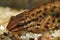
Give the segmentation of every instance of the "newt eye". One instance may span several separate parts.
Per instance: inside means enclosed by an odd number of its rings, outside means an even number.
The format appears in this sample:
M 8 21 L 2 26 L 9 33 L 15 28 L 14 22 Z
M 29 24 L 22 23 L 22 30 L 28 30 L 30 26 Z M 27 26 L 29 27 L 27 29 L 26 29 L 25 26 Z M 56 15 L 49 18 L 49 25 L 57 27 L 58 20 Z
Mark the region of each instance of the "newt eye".
M 15 27 L 20 27 L 24 26 L 24 23 L 20 23 Z

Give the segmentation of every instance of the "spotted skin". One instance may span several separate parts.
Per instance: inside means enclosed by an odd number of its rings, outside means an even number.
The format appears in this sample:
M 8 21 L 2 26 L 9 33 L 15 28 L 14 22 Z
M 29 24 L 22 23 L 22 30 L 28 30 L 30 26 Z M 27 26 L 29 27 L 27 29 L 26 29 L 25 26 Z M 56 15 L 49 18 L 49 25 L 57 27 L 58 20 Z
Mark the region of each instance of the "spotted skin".
M 9 32 L 11 32 L 15 34 L 19 34 L 20 33 L 21 34 L 26 31 L 36 33 L 43 33 L 44 31 L 51 30 L 55 28 L 60 26 L 59 23 L 60 25 L 60 1 L 53 1 L 51 2 L 37 6 L 38 7 L 33 8 L 30 10 L 22 12 L 22 13 L 15 16 L 12 16 L 6 28 Z

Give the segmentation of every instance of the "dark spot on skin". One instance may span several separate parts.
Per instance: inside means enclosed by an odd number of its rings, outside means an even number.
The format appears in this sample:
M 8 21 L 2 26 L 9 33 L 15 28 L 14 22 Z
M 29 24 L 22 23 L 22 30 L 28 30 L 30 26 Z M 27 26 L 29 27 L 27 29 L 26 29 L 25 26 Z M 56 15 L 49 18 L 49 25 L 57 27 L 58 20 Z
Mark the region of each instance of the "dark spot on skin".
M 49 28 L 46 24 L 45 27 L 47 30 Z
M 39 29 L 37 26 L 36 29 Z
M 34 14 L 31 14 L 31 16 L 34 16 Z
M 52 22 L 53 22 L 54 24 L 55 20 L 54 18 Z
M 58 23 L 60 23 L 60 20 L 58 20 Z
M 25 23 L 27 23 L 27 24 L 32 22 L 33 21 L 29 21 Z
M 26 18 L 25 19 L 31 18 L 32 17 L 28 15 L 24 17 Z
M 10 37 L 11 40 L 13 37 Z
M 44 11 L 47 11 L 47 8 L 44 8 Z
M 9 37 L 11 38 L 9 39 L 11 39 L 15 36 L 13 35 Z
M 37 26 L 40 26 L 40 24 L 37 24 Z
M 29 16 L 25 16 L 25 19 L 29 18 Z
M 53 8 L 52 10 L 49 11 L 54 12 Z
M 30 20 L 33 21 L 35 21 L 35 19 Z
M 46 23 L 49 24 L 49 23 L 50 22 Z
M 43 29 L 42 32 L 43 30 L 43 32 L 47 30 Z
M 34 38 L 29 38 L 29 40 L 34 40 Z
M 56 12 L 56 14 L 55 14 L 58 19 L 60 16 L 60 12 Z
M 36 14 L 38 14 L 43 11 L 41 10 L 40 10 L 36 12 L 38 13 Z
M 24 23 L 24 25 L 27 25 L 27 23 Z
M 32 19 L 31 21 L 37 21 L 38 19 L 37 17 L 36 19 Z
M 41 18 L 43 16 L 40 15 L 39 17 Z
M 46 13 L 43 13 L 44 16 L 47 16 Z
M 58 8 L 55 6 L 53 6 L 53 8 Z

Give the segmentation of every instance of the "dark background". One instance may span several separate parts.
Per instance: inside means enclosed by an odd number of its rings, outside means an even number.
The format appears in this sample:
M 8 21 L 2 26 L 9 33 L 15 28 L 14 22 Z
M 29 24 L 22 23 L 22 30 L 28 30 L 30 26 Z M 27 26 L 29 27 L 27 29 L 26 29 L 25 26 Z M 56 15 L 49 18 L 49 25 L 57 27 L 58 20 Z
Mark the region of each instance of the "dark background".
M 40 4 L 52 1 L 53 0 L 0 0 L 0 6 L 3 7 L 10 7 L 16 9 L 20 9 L 21 8 L 25 9 L 29 9 L 37 5 L 41 5 Z

